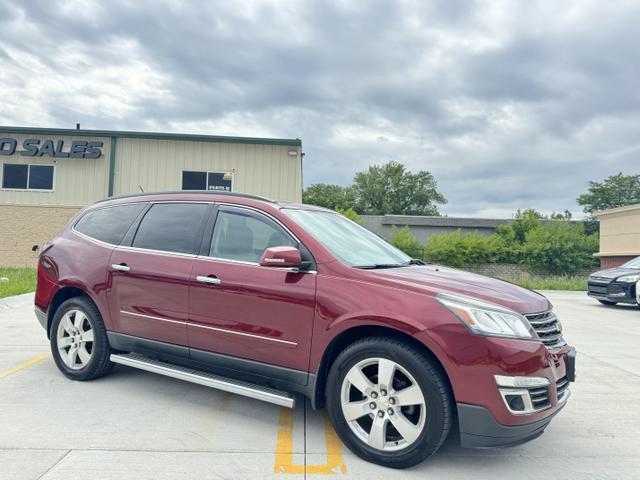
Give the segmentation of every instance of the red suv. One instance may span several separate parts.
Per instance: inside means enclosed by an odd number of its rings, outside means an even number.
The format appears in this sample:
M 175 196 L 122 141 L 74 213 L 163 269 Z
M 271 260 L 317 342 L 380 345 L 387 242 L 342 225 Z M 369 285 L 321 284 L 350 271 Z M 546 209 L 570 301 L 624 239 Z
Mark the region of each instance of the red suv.
M 43 249 L 39 259 L 35 312 L 50 339 L 54 359 L 61 372 L 73 380 L 89 380 L 106 374 L 114 362 L 290 407 L 294 406 L 294 392 L 308 397 L 314 409 L 326 406 L 337 434 L 352 451 L 366 460 L 397 468 L 414 465 L 437 451 L 451 430 L 457 430 L 462 446 L 483 447 L 514 445 L 538 437 L 570 396 L 568 386 L 575 376 L 575 351 L 563 341 L 560 323 L 545 296 L 505 282 L 414 260 L 357 224 L 332 211 L 307 205 L 281 203 L 247 195 L 195 192 L 130 195 L 100 201 L 83 210 Z

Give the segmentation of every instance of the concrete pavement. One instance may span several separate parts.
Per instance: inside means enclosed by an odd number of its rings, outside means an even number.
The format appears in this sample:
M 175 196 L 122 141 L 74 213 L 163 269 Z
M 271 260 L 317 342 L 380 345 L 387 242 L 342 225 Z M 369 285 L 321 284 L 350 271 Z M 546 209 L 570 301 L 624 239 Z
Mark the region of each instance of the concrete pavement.
M 578 348 L 578 382 L 572 386 L 572 397 L 563 412 L 557 416 L 542 437 L 522 446 L 507 449 L 463 450 L 450 441 L 431 460 L 409 470 L 396 471 L 362 462 L 338 442 L 322 411 L 312 411 L 301 398 L 294 411 L 125 367 L 116 367 L 111 375 L 89 383 L 72 382 L 58 372 L 48 352 L 48 342 L 32 311 L 32 295 L 0 301 L 0 480 L 108 479 L 277 478 L 364 478 L 368 480 L 404 478 L 455 479 L 633 479 L 640 478 L 638 425 L 640 418 L 640 309 L 625 307 L 603 307 L 580 292 L 547 292 L 564 326 L 566 338 Z

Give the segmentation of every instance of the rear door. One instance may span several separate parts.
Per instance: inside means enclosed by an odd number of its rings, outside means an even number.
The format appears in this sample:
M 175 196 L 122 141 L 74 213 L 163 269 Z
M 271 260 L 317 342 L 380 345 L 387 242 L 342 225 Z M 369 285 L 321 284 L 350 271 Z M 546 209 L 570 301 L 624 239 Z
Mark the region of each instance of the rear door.
M 315 272 L 308 273 L 294 272 L 287 269 L 259 266 L 259 258 L 267 247 L 290 245 L 302 248 L 304 260 L 308 252 L 277 220 L 263 212 L 239 206 L 219 206 L 213 231 L 206 233 L 202 246 L 207 250 L 196 259 L 191 277 L 189 338 L 192 358 L 204 362 L 211 357 L 205 352 L 212 352 L 302 371 L 300 375 L 294 374 L 294 381 L 306 382 L 306 371 L 308 367 L 315 303 L 316 279 Z
M 182 202 L 163 202 L 151 204 L 139 223 L 128 233 L 123 244 L 114 250 L 109 263 L 108 294 L 111 316 L 115 321 L 115 331 L 124 334 L 183 346 L 187 346 L 188 288 L 190 275 L 201 240 L 205 222 L 212 206 L 208 203 Z

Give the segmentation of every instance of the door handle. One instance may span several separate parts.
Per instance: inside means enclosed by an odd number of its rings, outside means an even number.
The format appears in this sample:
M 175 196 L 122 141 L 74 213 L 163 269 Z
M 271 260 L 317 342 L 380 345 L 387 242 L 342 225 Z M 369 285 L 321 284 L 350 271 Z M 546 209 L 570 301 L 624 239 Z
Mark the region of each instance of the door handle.
M 196 279 L 198 282 L 210 284 L 214 285 L 218 285 L 222 283 L 220 279 L 214 276 L 197 276 Z
M 112 264 L 111 267 L 112 270 L 124 272 L 128 272 L 130 271 L 130 267 L 127 265 L 123 263 L 121 264 Z

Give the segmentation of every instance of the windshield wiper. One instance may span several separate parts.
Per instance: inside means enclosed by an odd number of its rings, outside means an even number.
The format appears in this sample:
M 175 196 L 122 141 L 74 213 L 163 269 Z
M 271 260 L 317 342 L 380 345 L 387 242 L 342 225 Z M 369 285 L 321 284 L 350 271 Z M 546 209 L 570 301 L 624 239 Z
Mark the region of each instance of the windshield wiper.
M 359 265 L 353 266 L 353 268 L 366 269 L 377 269 L 394 268 L 405 267 L 415 265 L 427 265 L 427 263 L 420 259 L 416 259 L 414 258 L 405 263 L 393 264 L 379 264 L 363 265 Z
M 354 266 L 354 268 L 365 269 L 381 269 L 392 268 L 405 267 L 411 265 L 408 263 L 403 263 L 401 264 L 382 264 L 362 265 Z

